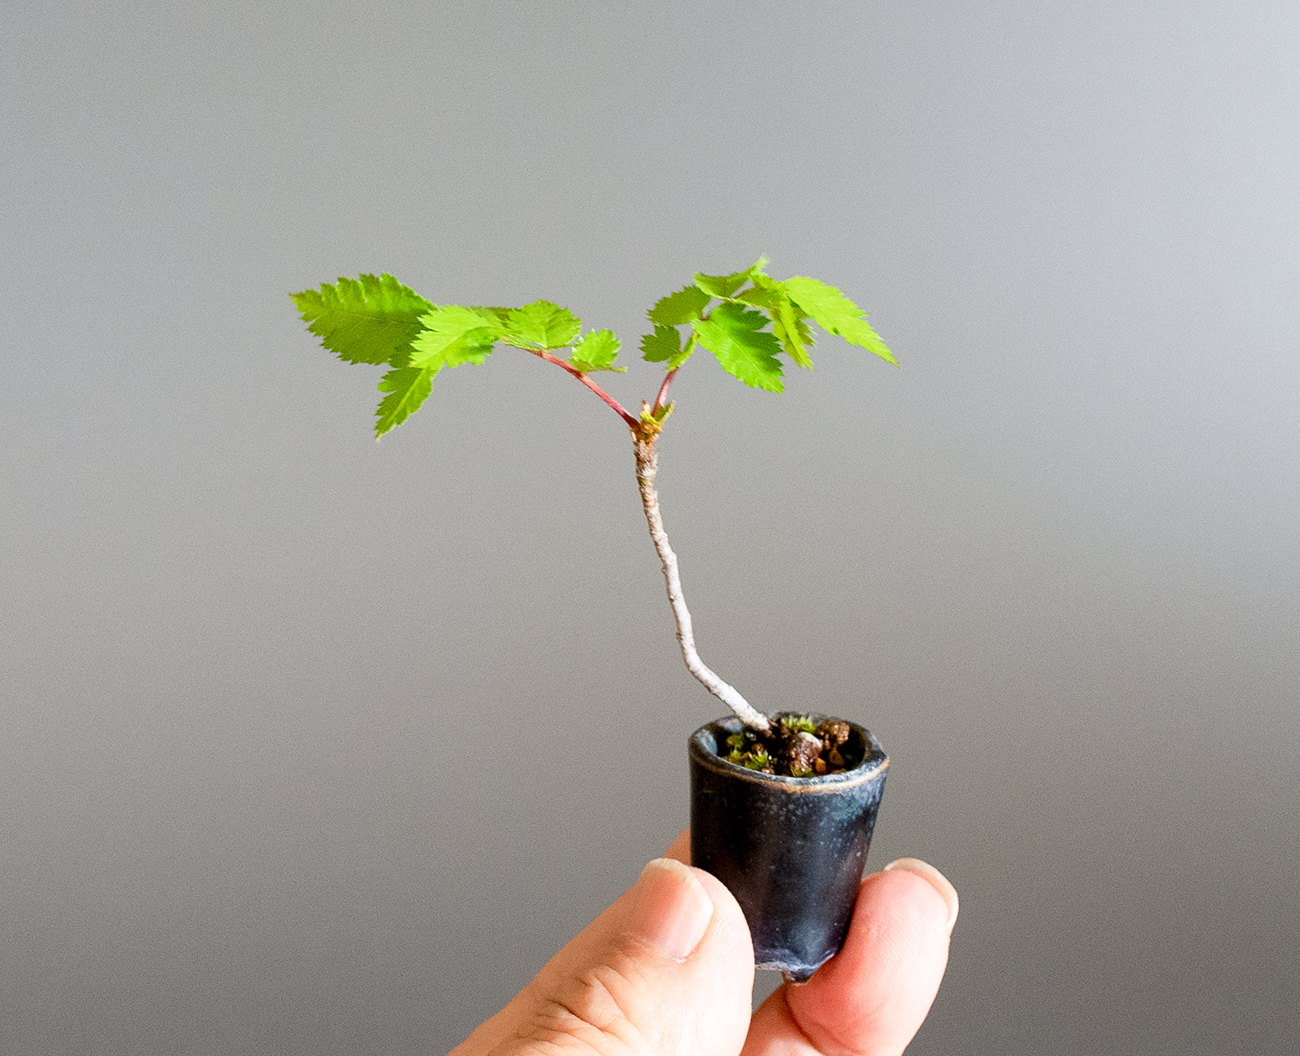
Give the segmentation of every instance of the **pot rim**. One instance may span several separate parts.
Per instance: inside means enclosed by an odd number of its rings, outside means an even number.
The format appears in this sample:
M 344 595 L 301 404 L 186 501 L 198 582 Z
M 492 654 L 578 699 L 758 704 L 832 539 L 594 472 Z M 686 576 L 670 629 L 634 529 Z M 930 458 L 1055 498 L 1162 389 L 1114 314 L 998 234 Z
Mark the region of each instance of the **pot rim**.
M 733 778 L 777 786 L 791 793 L 829 792 L 874 780 L 887 770 L 890 761 L 874 734 L 863 726 L 846 719 L 835 719 L 849 723 L 851 728 L 862 735 L 868 749 L 861 763 L 853 769 L 839 773 L 798 777 L 764 773 L 730 762 L 705 743 L 705 736 L 712 737 L 716 747 L 720 740 L 715 733 L 723 730 L 727 736 L 741 731 L 743 724 L 736 716 L 725 716 L 702 725 L 691 735 L 688 744 L 690 754 L 700 765 Z M 821 721 L 837 717 L 815 714 L 811 717 Z

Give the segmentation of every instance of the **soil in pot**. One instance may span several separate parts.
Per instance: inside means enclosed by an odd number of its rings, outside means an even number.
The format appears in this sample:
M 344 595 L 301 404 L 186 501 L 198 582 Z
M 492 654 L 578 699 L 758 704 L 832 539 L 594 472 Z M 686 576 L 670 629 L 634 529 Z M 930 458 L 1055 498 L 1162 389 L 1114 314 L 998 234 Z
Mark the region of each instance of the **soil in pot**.
M 762 773 L 801 778 L 844 772 L 860 763 L 862 756 L 849 745 L 852 729 L 849 723 L 836 719 L 818 719 L 806 714 L 778 713 L 773 716 L 771 731 L 763 732 L 746 727 L 726 738 L 728 761 Z

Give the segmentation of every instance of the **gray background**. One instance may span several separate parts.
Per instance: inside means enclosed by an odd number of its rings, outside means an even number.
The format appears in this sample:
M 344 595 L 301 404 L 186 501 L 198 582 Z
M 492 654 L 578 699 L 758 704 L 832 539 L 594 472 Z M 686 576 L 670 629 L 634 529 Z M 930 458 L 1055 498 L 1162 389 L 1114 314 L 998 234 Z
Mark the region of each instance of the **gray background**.
M 922 855 L 946 870 L 964 897 L 948 980 L 913 1053 L 1289 1054 L 1300 1031 L 1300 809 L 1297 690 L 1300 679 L 1300 365 L 1300 8 L 1288 2 L 403 3 L 14 2 L 4 13 L 0 173 L 0 460 L 0 1049 L 5 1053 L 436 1053 L 462 1040 L 685 825 L 685 737 L 720 709 L 681 669 L 620 422 L 562 373 L 512 351 L 442 377 L 424 412 L 376 446 L 369 435 L 379 370 L 339 365 L 305 332 L 285 294 L 343 275 L 387 269 L 435 301 L 514 304 L 551 297 L 635 347 L 645 307 L 699 270 L 732 270 L 767 252 L 773 275 L 816 274 L 856 297 L 903 362 L 899 371 L 829 338 L 780 398 L 744 388 L 701 359 L 683 371 L 662 453 L 661 492 L 706 659 L 759 705 L 834 711 L 870 724 L 895 758 L 873 860 Z M 643 365 L 609 383 L 626 403 L 653 395 L 658 369 Z

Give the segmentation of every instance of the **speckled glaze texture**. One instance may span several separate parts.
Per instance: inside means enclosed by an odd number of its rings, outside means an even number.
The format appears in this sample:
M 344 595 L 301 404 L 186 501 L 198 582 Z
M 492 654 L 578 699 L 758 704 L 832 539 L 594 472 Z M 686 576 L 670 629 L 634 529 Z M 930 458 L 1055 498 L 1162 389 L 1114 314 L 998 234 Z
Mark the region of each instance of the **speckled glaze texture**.
M 806 979 L 841 948 L 864 869 L 889 760 L 871 732 L 852 723 L 849 750 L 863 761 L 851 771 L 818 777 L 792 778 L 758 773 L 727 761 L 718 751 L 726 752 L 726 738 L 742 728 L 738 718 L 724 718 L 701 727 L 690 738 L 692 863 L 716 875 L 735 895 L 749 924 L 758 968 L 777 969 L 798 980 Z

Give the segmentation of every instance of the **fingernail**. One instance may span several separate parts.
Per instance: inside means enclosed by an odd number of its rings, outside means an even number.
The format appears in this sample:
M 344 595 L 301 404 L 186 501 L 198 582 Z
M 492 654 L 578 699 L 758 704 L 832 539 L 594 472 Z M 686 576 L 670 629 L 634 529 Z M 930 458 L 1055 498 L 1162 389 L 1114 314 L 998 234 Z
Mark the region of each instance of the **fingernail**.
M 666 956 L 680 963 L 690 956 L 702 939 L 713 916 L 713 903 L 690 868 L 675 860 L 660 858 L 650 862 L 643 871 L 637 885 L 639 892 L 632 926 L 641 938 L 661 949 Z
M 950 935 L 958 916 L 959 902 L 957 891 L 944 875 L 931 865 L 919 859 L 911 858 L 904 858 L 892 862 L 884 867 L 884 871 L 899 870 L 914 873 L 927 881 L 943 899 L 948 908 L 947 930 Z

